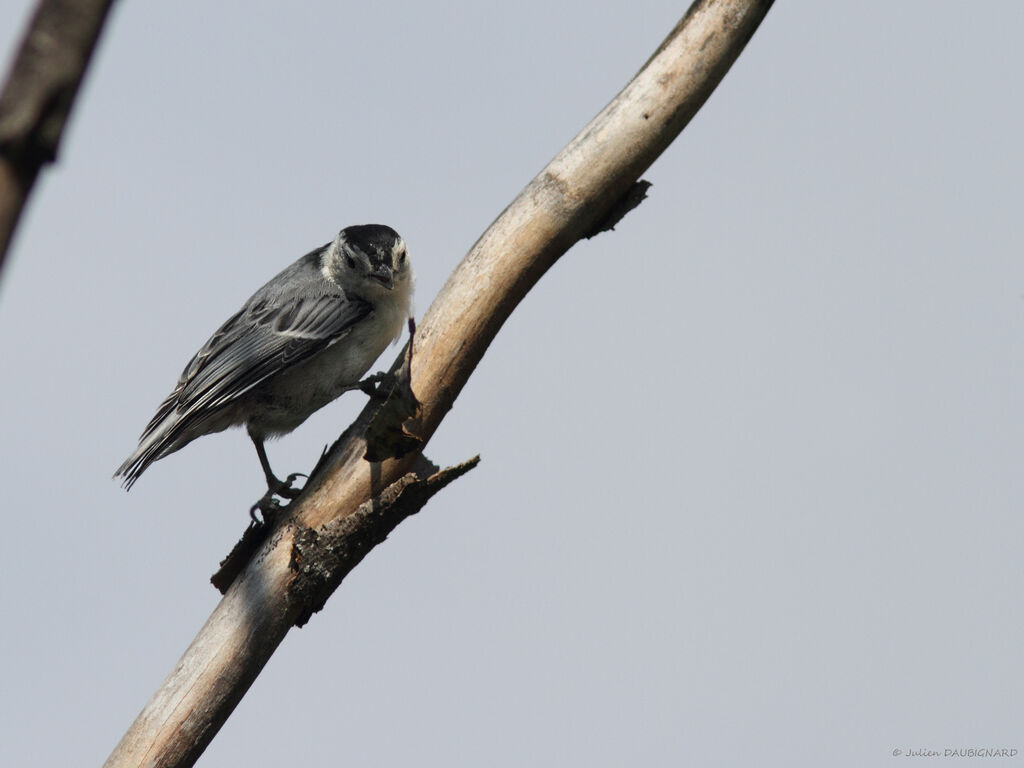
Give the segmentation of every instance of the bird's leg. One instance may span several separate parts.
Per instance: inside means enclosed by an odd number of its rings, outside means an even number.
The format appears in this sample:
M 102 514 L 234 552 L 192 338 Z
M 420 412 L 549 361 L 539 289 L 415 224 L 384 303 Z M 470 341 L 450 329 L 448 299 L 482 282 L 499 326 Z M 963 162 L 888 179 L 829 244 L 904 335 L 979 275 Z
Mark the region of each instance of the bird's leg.
M 272 472 L 262 439 L 255 436 L 250 433 L 250 437 L 254 444 L 268 485 L 268 493 L 253 507 L 262 509 L 261 503 L 275 495 L 281 496 L 282 498 L 293 499 L 297 497 L 302 490 L 291 487 L 297 477 L 308 477 L 302 473 L 293 473 L 287 476 L 285 481 L 279 480 Z

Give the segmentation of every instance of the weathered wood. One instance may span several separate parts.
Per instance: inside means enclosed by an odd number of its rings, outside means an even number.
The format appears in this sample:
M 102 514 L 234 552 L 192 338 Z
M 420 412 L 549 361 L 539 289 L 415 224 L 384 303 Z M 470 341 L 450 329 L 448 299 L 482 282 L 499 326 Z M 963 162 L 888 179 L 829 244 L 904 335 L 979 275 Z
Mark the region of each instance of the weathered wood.
M 613 220 L 621 202 L 642 174 L 687 124 L 738 56 L 773 3 L 769 0 L 698 0 L 640 72 L 519 195 L 485 232 L 448 280 L 417 329 L 412 356 L 412 389 L 421 403 L 419 418 L 406 426 L 425 443 L 435 431 L 504 321 L 545 271 L 576 241 Z M 140 715 L 108 761 L 106 766 L 191 766 L 291 627 L 319 607 L 336 584 L 320 590 L 315 605 L 302 604 L 301 569 L 330 562 L 346 545 L 337 537 L 352 516 L 382 501 L 409 476 L 423 460 L 419 452 L 374 464 L 365 460 L 365 430 L 375 407 L 369 406 L 332 447 L 302 493 L 274 525 L 272 533 L 231 586 L 178 665 Z
M 107 766 L 169 766 L 194 764 L 292 626 L 301 626 L 322 606 L 344 578 L 374 546 L 383 541 L 401 521 L 418 512 L 434 494 L 477 465 L 479 457 L 441 471 L 420 456 L 414 468 L 350 514 L 314 531 L 291 522 L 278 526 L 257 556 L 232 584 L 224 598 L 108 760 Z

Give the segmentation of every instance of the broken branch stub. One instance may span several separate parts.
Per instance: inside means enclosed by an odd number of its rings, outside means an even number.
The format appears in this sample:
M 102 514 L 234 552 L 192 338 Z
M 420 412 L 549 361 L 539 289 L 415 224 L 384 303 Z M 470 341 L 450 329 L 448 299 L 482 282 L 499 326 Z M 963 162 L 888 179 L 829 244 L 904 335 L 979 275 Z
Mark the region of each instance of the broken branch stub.
M 329 523 L 318 530 L 299 528 L 293 537 L 291 564 L 296 574 L 289 588 L 291 598 L 304 607 L 295 620 L 295 626 L 303 626 L 315 612 L 319 611 L 344 578 L 374 546 L 384 541 L 399 523 L 417 512 L 440 490 L 475 467 L 481 458 L 477 456 L 466 462 L 441 470 L 422 457 L 416 472 L 408 473 L 389 486 L 377 497 L 364 503 L 351 515 Z M 428 475 L 423 471 L 430 468 L 435 470 Z

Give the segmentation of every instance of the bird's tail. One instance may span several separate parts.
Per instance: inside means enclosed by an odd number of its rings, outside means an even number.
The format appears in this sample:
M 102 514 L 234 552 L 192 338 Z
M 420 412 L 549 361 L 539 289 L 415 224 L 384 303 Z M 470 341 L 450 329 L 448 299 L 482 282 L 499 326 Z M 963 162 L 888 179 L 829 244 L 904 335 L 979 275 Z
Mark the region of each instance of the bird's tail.
M 137 448 L 114 473 L 113 478 L 121 477 L 124 488 L 129 491 L 141 475 L 152 463 L 174 451 L 182 445 L 175 445 L 180 431 L 179 419 L 173 405 L 174 393 L 162 405 L 143 433 Z
M 144 442 L 140 444 L 134 453 L 130 455 L 114 474 L 114 478 L 121 477 L 123 486 L 126 491 L 130 489 L 149 465 L 157 459 L 155 445 Z

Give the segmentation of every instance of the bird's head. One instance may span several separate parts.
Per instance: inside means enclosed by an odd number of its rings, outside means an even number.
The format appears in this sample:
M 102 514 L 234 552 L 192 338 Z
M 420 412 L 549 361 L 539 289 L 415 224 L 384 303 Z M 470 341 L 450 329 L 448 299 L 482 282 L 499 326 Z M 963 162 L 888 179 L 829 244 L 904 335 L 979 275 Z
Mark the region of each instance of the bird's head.
M 329 247 L 325 257 L 324 270 L 328 277 L 339 284 L 348 294 L 371 301 L 397 290 L 407 289 L 411 279 L 411 272 L 405 243 L 395 230 L 385 225 L 370 224 L 352 226 L 342 229 Z

